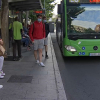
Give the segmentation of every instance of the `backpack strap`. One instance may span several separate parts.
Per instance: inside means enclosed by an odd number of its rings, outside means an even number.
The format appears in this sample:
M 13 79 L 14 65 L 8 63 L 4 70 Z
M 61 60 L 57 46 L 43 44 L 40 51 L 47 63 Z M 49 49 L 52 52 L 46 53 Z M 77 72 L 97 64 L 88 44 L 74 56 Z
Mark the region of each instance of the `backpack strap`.
M 33 29 L 32 34 L 33 36 L 34 26 L 34 22 L 33 24 Z

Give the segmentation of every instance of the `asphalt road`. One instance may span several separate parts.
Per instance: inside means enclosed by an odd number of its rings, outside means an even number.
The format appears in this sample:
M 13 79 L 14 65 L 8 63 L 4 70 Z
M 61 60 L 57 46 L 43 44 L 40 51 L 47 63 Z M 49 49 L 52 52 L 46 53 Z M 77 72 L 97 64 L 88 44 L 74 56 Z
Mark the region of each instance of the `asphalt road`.
M 100 57 L 77 57 L 63 58 L 58 46 L 55 35 L 52 32 L 51 34 L 52 40 L 56 56 L 57 60 L 61 75 L 65 90 L 67 97 L 68 100 L 100 100 Z

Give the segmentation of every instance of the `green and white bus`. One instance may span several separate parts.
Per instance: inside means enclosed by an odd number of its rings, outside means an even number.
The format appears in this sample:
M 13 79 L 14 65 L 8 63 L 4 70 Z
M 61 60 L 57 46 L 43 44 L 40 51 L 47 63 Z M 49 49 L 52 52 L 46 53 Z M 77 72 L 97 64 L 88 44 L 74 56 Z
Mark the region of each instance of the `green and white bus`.
M 63 56 L 100 56 L 100 0 L 62 0 L 60 4 L 58 6 L 58 17 L 56 21 L 56 35 L 59 46 L 62 52 Z

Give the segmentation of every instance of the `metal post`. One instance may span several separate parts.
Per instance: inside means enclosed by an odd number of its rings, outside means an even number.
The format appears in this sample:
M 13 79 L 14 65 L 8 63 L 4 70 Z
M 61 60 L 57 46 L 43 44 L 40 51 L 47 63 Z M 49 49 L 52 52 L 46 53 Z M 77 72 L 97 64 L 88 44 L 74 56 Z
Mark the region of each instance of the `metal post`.
M 44 1 L 44 10 L 45 8 L 45 0 Z
M 44 16 L 46 13 L 45 4 L 45 0 L 44 1 L 44 12 L 45 10 Z

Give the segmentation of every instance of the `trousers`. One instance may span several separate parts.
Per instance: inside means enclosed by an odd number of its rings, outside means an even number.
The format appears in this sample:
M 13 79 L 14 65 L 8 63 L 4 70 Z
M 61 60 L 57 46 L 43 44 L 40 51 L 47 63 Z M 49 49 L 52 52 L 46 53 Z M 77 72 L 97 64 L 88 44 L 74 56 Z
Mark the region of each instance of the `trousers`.
M 18 50 L 18 57 L 21 57 L 21 40 L 15 40 L 15 42 L 13 44 L 13 58 L 16 58 L 16 46 Z
M 3 67 L 4 57 L 2 56 L 0 56 L 0 71 L 1 71 Z

